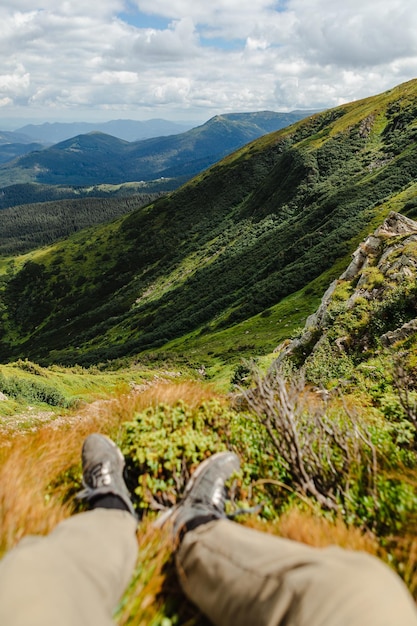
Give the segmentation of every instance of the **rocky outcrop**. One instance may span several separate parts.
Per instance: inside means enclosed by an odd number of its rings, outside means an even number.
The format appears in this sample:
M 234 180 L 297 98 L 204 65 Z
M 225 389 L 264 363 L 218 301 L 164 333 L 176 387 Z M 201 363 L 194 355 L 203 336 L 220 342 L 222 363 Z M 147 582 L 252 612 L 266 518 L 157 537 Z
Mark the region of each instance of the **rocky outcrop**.
M 381 249 L 384 242 L 389 238 L 410 234 L 413 238 L 417 237 L 417 222 L 395 212 L 391 212 L 387 218 L 377 230 L 363 241 L 353 255 L 352 261 L 345 272 L 340 277 L 341 280 L 351 280 L 363 270 Z M 389 246 L 380 260 L 381 264 L 390 253 L 391 247 Z M 401 243 L 394 247 L 396 248 L 405 244 Z
M 381 342 L 384 347 L 389 347 L 397 342 L 405 339 L 417 332 L 417 319 L 414 319 L 404 324 L 399 328 L 393 331 L 389 331 L 381 336 Z
M 407 288 L 417 277 L 417 222 L 392 211 L 381 226 L 363 240 L 352 256 L 352 261 L 337 281 L 333 281 L 325 293 L 317 311 L 308 317 L 303 331 L 300 337 L 288 343 L 280 352 L 279 361 L 294 352 L 308 346 L 310 352 L 312 343 L 320 341 L 337 316 L 334 296 L 337 288 L 344 285 L 350 294 L 339 308 L 344 311 L 354 308 L 357 303 L 367 301 L 372 305 L 377 303 L 381 305 L 389 298 L 394 296 L 401 299 L 401 289 L 405 292 Z M 417 309 L 414 318 L 408 319 L 399 326 L 381 334 L 380 341 L 384 347 L 392 346 L 395 342 L 403 340 L 417 332 Z M 339 351 L 343 350 L 348 337 L 343 335 L 333 338 L 334 345 Z

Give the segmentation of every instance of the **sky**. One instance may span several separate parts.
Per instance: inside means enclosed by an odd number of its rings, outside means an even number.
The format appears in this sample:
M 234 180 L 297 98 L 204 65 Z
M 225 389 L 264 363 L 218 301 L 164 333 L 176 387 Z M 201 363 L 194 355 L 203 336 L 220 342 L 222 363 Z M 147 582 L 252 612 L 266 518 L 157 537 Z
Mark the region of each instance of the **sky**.
M 103 121 L 120 118 L 143 120 L 158 118 L 188 122 L 202 122 L 219 113 L 268 110 L 279 111 L 324 109 L 379 93 L 417 76 L 417 3 L 413 0 L 59 0 L 1 0 L 0 12 L 0 128 L 4 130 L 28 121 Z

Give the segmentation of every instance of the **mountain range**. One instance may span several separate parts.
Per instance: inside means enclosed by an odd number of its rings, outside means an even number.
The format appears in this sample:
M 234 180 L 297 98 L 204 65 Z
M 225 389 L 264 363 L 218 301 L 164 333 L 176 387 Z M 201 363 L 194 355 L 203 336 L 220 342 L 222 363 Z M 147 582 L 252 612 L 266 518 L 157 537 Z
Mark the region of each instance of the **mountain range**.
M 81 134 L 87 134 L 91 132 L 101 132 L 128 141 L 135 141 L 160 136 L 164 136 L 182 133 L 192 128 L 194 125 L 190 123 L 178 123 L 162 119 L 153 119 L 145 121 L 141 121 L 126 119 L 119 119 L 100 123 L 78 122 L 47 122 L 40 124 L 28 124 L 14 131 L 30 138 L 33 141 L 37 141 L 43 144 L 55 144 L 66 140 Z
M 308 314 L 314 311 L 325 289 L 349 264 L 351 255 L 365 236 L 394 211 L 413 217 L 417 211 L 417 81 L 411 81 L 382 94 L 310 116 L 290 126 L 258 138 L 219 161 L 175 191 L 108 224 L 97 226 L 36 252 L 9 268 L 2 285 L 1 360 L 26 357 L 44 363 L 97 363 L 129 355 L 197 354 L 199 361 L 208 364 L 220 351 L 226 360 L 272 351 L 296 324 L 303 325 Z M 223 131 L 222 119 L 215 118 L 211 124 Z M 385 332 L 390 332 L 390 318 L 385 322 Z
M 71 138 L 77 135 L 93 132 L 102 132 L 124 140 L 131 141 L 180 133 L 192 128 L 193 124 L 171 122 L 163 119 L 154 119 L 146 121 L 138 121 L 121 119 L 101 123 L 73 122 L 75 123 L 46 122 L 42 124 L 28 124 L 13 131 L 0 131 L 0 163 L 4 163 L 12 160 L 17 157 L 36 150 L 38 151 L 48 146 Z
M 0 166 L 0 185 L 4 187 L 13 184 L 34 182 L 55 185 L 92 185 L 105 183 L 116 184 L 133 181 L 147 181 L 159 178 L 176 178 L 183 182 L 248 142 L 274 130 L 280 129 L 306 116 L 309 111 L 286 113 L 262 112 L 230 114 L 217 116 L 200 126 L 179 134 L 156 137 L 140 141 L 129 141 L 96 131 L 76 136 L 41 150 L 33 151 Z
M 44 147 L 42 143 L 36 142 L 30 137 L 18 132 L 0 131 L 0 164 L 10 161 L 20 156 L 36 150 L 40 150 Z

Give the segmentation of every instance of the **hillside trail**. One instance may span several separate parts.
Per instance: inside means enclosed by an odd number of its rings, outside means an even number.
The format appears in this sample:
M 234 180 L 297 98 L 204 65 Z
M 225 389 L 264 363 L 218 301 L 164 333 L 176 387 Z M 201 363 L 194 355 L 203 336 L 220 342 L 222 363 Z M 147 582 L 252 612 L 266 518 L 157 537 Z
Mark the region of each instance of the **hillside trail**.
M 156 403 L 174 402 L 184 398 L 190 401 L 199 401 L 220 395 L 203 382 L 195 380 L 180 380 L 181 376 L 179 372 L 166 371 L 140 383 L 130 382 L 128 391 L 123 392 L 113 391 L 108 396 L 89 401 L 83 401 L 78 407 L 71 410 L 64 410 L 60 413 L 55 410 L 44 410 L 28 405 L 25 410 L 9 416 L 0 417 L 0 446 L 7 446 L 7 442 L 17 437 L 36 433 L 45 427 L 56 431 L 61 429 L 76 428 L 88 423 L 95 424 L 100 428 L 100 421 L 106 422 L 113 413 L 118 415 L 121 422 L 129 420 L 134 413 Z
M 151 381 L 141 384 L 132 384 L 130 391 L 124 394 L 116 394 L 107 398 L 102 398 L 91 401 L 85 401 L 77 409 L 60 413 L 52 410 L 41 410 L 28 404 L 27 409 L 9 416 L 0 417 L 0 436 L 2 440 L 2 445 L 7 444 L 7 439 L 34 433 L 45 426 L 54 430 L 80 425 L 84 422 L 94 421 L 98 422 L 101 416 L 108 415 L 111 410 L 122 403 L 134 402 L 135 398 L 162 380 L 158 377 L 157 381 Z

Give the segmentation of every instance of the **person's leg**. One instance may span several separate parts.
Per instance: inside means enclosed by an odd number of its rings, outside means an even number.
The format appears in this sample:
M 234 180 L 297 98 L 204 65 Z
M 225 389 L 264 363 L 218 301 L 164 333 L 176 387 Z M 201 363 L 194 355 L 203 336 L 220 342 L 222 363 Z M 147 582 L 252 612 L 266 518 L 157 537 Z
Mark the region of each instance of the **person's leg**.
M 282 626 L 392 626 L 397 623 L 403 626 L 417 626 L 417 611 L 410 594 L 398 576 L 377 559 L 363 553 L 348 551 L 334 547 L 324 549 L 312 548 L 295 542 L 252 530 L 230 521 L 219 519 L 186 532 L 176 555 L 177 570 L 184 592 L 216 626 Z
M 16 548 L 6 555 L 0 564 L 0 624 L 11 626 L 105 626 L 112 624 L 112 613 L 132 574 L 137 554 L 136 519 L 127 511 L 99 508 L 76 515 L 59 524 L 48 536 L 24 538 Z
M 7 554 L 0 564 L 0 624 L 11 626 L 106 626 L 112 624 L 112 613 L 132 574 L 138 551 L 136 535 L 137 519 L 123 477 L 124 460 L 120 451 L 113 442 L 104 436 L 95 434 L 88 437 L 84 443 L 82 452 L 84 489 L 79 496 L 89 502 L 93 510 L 73 516 L 60 524 L 46 537 L 27 537 L 13 550 Z
M 417 626 L 417 613 L 414 602 L 401 580 L 379 560 L 363 553 L 349 552 L 336 547 L 318 549 L 243 527 L 226 519 L 224 507 L 226 496 L 225 483 L 239 466 L 238 458 L 232 453 L 220 453 L 204 461 L 191 478 L 181 502 L 172 510 L 173 536 L 179 543 L 176 555 L 177 572 L 184 592 L 216 626 L 394 626 Z

